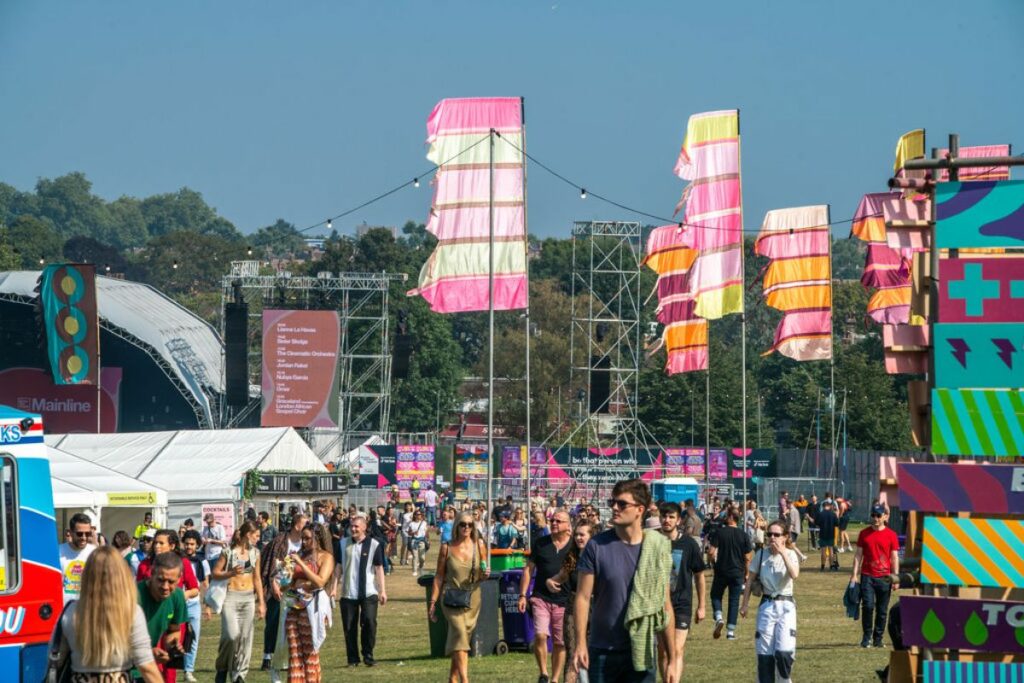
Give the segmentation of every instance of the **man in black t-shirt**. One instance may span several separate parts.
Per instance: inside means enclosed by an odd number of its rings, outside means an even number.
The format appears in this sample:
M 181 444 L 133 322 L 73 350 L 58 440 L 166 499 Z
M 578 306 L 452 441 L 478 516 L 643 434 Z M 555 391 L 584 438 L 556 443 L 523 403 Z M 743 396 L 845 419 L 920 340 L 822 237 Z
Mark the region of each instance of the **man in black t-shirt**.
M 684 649 L 693 613 L 693 586 L 696 581 L 696 613 L 694 623 L 698 623 L 705 618 L 705 567 L 700 546 L 694 537 L 684 532 L 682 525 L 683 512 L 677 503 L 667 502 L 659 505 L 660 530 L 671 541 L 672 557 L 672 572 L 669 586 L 675 620 L 675 640 L 677 680 L 682 680 L 684 663 Z M 659 648 L 659 669 L 662 679 L 667 678 L 665 669 L 669 662 L 668 654 Z
M 817 495 L 812 495 L 810 500 L 805 509 L 805 513 L 810 537 L 810 544 L 812 549 L 818 549 L 818 533 L 817 520 L 820 509 L 819 501 Z
M 724 626 L 727 632 L 727 639 L 734 640 L 739 608 L 739 600 L 743 589 L 747 566 L 752 549 L 748 535 L 737 526 L 741 515 L 739 509 L 731 506 L 726 513 L 725 525 L 714 531 L 709 539 L 710 547 L 709 554 L 714 564 L 714 574 L 710 594 L 715 621 L 714 638 L 720 638 Z M 727 587 L 729 592 L 727 623 L 723 621 L 722 601 Z
M 518 608 L 521 613 L 526 613 L 528 603 L 534 621 L 535 637 L 532 647 L 539 669 L 538 683 L 548 683 L 550 679 L 548 674 L 547 659 L 547 637 L 551 635 L 553 643 L 551 666 L 554 681 L 558 681 L 565 666 L 566 652 L 564 637 L 564 623 L 568 594 L 564 587 L 556 593 L 551 591 L 546 584 L 548 579 L 559 575 L 570 546 L 572 529 L 568 512 L 559 508 L 554 514 L 550 522 L 550 534 L 536 540 L 530 555 L 530 561 L 523 572 L 520 588 Z M 532 597 L 527 600 L 531 576 L 534 580 Z
M 839 571 L 838 556 L 835 551 L 835 541 L 839 523 L 839 519 L 834 510 L 834 504 L 831 498 L 827 497 L 823 502 L 817 517 L 819 532 L 819 546 L 821 550 L 821 566 L 820 571 L 825 572 L 826 563 L 830 558 L 832 571 Z

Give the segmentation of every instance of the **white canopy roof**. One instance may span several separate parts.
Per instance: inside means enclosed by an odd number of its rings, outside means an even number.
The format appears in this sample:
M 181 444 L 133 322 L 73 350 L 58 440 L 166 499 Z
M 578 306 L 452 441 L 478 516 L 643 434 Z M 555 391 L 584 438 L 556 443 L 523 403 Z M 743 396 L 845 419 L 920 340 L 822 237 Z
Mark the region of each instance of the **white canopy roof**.
M 177 377 L 188 389 L 190 400 L 201 407 L 209 423 L 213 422 L 209 400 L 209 392 L 223 392 L 222 365 L 223 346 L 218 334 L 208 323 L 149 285 L 97 275 L 97 302 L 99 315 L 105 326 L 120 329 L 149 347 L 165 361 Z M 16 295 L 26 301 L 35 296 L 34 289 L 41 271 L 0 271 L 0 294 Z
M 265 471 L 328 471 L 293 428 L 260 428 L 228 430 L 195 430 L 139 433 L 50 435 L 46 437 L 47 443 L 89 461 L 167 490 L 169 502 L 239 500 L 241 492 L 241 480 L 245 472 L 254 469 Z
M 49 461 L 56 508 L 98 508 L 113 506 L 162 507 L 167 505 L 167 492 L 160 488 L 137 480 L 49 445 L 46 450 Z

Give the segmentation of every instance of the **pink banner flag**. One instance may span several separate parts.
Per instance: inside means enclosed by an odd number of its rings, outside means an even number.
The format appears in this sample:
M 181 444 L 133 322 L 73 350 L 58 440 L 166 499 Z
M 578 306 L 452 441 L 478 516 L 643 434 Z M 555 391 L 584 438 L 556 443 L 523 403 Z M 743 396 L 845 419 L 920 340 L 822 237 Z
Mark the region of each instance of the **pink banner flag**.
M 824 205 L 768 211 L 754 248 L 757 254 L 772 258 L 765 272 L 763 285 L 766 303 L 785 313 L 777 329 L 773 346 L 764 356 L 776 351 L 798 361 L 829 359 L 832 354 L 832 317 L 829 207 Z
M 867 313 L 870 318 L 880 324 L 892 325 L 909 323 L 910 318 L 911 278 L 911 252 L 902 253 L 888 244 L 885 210 L 887 203 L 894 217 L 897 209 L 904 211 L 916 210 L 915 205 L 906 206 L 900 193 L 885 192 L 864 194 L 856 212 L 851 229 L 852 234 L 868 244 L 867 255 L 861 281 L 865 288 L 874 290 L 868 302 Z
M 698 254 L 690 279 L 690 287 L 695 300 L 694 314 L 706 319 L 719 319 L 725 315 L 743 312 L 742 221 L 742 198 L 740 174 L 739 110 L 724 110 L 697 114 L 690 117 L 685 137 L 674 171 L 681 178 L 691 181 L 684 191 L 680 206 L 685 205 L 683 220 L 686 230 L 683 237 Z
M 493 306 L 496 311 L 525 308 L 527 304 L 526 249 L 525 218 L 522 107 L 522 98 L 464 98 L 443 100 L 436 105 L 427 122 L 428 159 L 439 166 L 434 182 L 434 195 L 426 229 L 438 238 L 438 245 L 421 270 L 418 287 L 408 294 L 422 296 L 434 311 L 445 313 L 488 310 L 490 303 L 491 262 L 490 241 L 493 206 Z M 497 134 L 492 144 L 488 139 L 492 128 Z
M 657 289 L 659 303 L 656 313 L 658 319 L 664 326 L 662 340 L 652 353 L 664 346 L 667 352 L 666 373 L 671 374 L 708 369 L 707 321 L 694 315 L 694 302 L 689 283 L 690 271 L 696 257 L 696 251 L 686 246 L 684 236 L 685 230 L 677 225 L 666 225 L 653 230 L 648 239 L 644 263 L 658 274 Z

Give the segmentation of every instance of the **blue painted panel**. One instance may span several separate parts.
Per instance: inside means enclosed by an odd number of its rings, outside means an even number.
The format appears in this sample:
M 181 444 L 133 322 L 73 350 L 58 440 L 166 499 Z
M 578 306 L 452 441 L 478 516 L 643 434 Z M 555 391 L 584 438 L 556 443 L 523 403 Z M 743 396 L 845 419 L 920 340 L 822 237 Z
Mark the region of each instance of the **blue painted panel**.
M 933 336 L 936 370 L 936 386 L 944 388 L 1024 388 L 1024 323 L 941 323 L 934 325 Z

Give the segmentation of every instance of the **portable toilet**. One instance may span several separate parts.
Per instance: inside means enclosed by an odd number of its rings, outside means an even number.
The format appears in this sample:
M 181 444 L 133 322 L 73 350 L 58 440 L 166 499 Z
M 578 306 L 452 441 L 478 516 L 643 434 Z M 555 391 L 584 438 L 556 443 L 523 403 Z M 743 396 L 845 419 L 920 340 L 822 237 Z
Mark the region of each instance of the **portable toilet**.
M 652 481 L 651 488 L 654 500 L 664 502 L 674 502 L 682 505 L 685 500 L 690 499 L 696 503 L 699 498 L 699 483 L 692 477 L 671 477 Z

